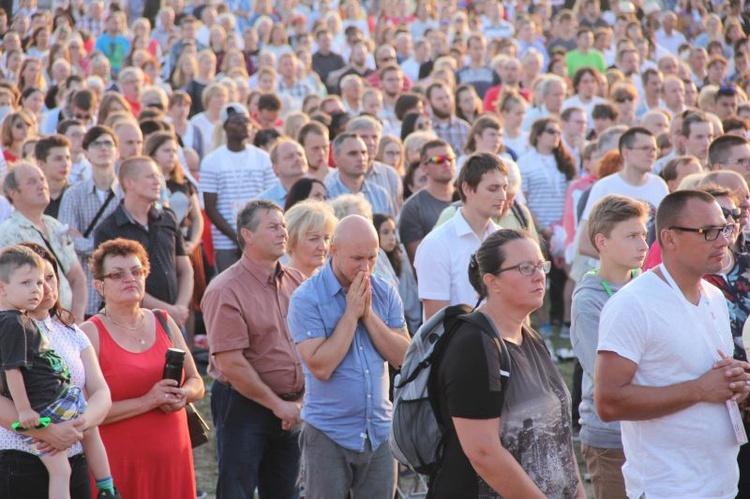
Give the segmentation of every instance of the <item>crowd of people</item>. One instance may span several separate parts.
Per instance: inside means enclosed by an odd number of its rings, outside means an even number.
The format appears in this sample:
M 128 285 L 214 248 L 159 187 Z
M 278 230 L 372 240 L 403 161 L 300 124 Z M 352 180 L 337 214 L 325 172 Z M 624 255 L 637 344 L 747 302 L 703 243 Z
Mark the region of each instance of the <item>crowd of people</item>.
M 750 13 L 742 0 L 449 0 L 231 0 L 224 2 L 169 0 L 0 0 L 0 378 L 0 498 L 191 498 L 204 495 L 197 489 L 186 406 L 209 393 L 218 459 L 216 495 L 220 498 L 393 498 L 401 471 L 388 446 L 393 380 L 420 325 L 449 306 L 463 304 L 482 312 L 511 356 L 509 382 L 501 384 L 493 339 L 465 323 L 445 346 L 431 384 L 435 412 L 443 433 L 438 470 L 428 480 L 430 497 L 585 497 L 584 477 L 597 497 L 750 497 L 749 411 L 750 373 L 741 332 L 750 312 L 748 221 L 750 214 Z M 558 373 L 553 343 L 569 342 L 576 359 L 572 392 Z M 186 351 L 182 381 L 161 378 L 169 349 Z M 580 442 L 587 467 L 579 470 L 572 442 Z

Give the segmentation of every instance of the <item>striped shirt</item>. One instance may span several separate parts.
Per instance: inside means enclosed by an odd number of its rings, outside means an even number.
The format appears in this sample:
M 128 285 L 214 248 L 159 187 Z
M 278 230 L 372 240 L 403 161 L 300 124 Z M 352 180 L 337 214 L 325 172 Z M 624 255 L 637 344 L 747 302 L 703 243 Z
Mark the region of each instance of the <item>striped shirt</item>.
M 71 186 L 65 192 L 62 198 L 58 220 L 76 231 L 70 234 L 84 233 L 87 229 L 106 200 L 110 193 L 109 189 L 103 202 L 92 179 L 88 179 Z M 86 276 L 88 288 L 88 298 L 85 314 L 90 315 L 96 314 L 102 302 L 100 295 L 93 288 L 93 278 L 89 265 L 89 260 L 95 248 L 94 241 L 94 227 L 87 238 L 80 236 L 72 235 L 72 239 L 75 250 Z M 110 201 L 97 222 L 97 226 L 111 214 L 115 211 L 122 196 L 122 192 L 115 178 L 111 187 L 114 191 L 115 197 Z
M 543 155 L 533 149 L 518 160 L 518 164 L 522 179 L 522 191 L 526 197 L 528 207 L 534 216 L 540 230 L 544 230 L 561 221 L 563 216 L 565 200 L 568 182 L 564 173 L 560 172 L 557 167 L 556 161 L 553 155 Z
M 217 197 L 217 206 L 219 214 L 234 228 L 237 215 L 247 202 L 258 198 L 261 193 L 272 186 L 277 179 L 273 171 L 270 159 L 267 153 L 253 146 L 248 144 L 243 152 L 230 152 L 226 146 L 219 147 L 204 158 L 201 165 L 200 191 L 206 193 L 215 193 Z M 212 235 L 215 249 L 236 249 L 237 243 L 212 226 Z

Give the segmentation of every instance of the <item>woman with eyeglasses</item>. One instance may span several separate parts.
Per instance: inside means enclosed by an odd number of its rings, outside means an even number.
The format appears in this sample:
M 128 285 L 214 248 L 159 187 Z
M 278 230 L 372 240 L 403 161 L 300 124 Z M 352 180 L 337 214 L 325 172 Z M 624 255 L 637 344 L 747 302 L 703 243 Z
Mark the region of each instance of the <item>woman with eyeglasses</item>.
M 402 177 L 404 173 L 404 155 L 403 146 L 400 140 L 396 137 L 392 135 L 384 135 L 380 141 L 375 159 L 392 167 Z
M 429 117 L 422 113 L 414 111 L 406 114 L 402 122 L 401 133 L 401 140 L 404 141 L 414 132 L 432 132 L 432 123 Z
M 33 115 L 25 109 L 21 109 L 8 115 L 3 121 L 0 133 L 0 142 L 2 146 L 2 152 L 5 162 L 9 164 L 16 162 L 23 158 L 23 146 L 27 139 L 36 135 L 36 122 Z
M 572 444 L 570 395 L 539 335 L 527 327 L 529 314 L 543 305 L 549 261 L 545 261 L 538 244 L 522 231 L 502 228 L 488 237 L 472 258 L 468 271 L 469 280 L 483 301 L 477 310 L 487 319 L 491 330 L 484 332 L 472 324 L 463 323 L 448 341 L 433 371 L 431 389 L 435 395 L 437 417 L 444 429 L 445 441 L 442 462 L 430 489 L 431 498 L 462 499 L 511 497 L 538 498 L 585 498 L 585 493 L 579 474 Z M 501 356 L 508 355 L 507 362 L 501 362 Z
M 726 253 L 721 272 L 717 274 L 705 275 L 704 279 L 721 290 L 727 302 L 734 345 L 733 357 L 738 360 L 748 361 L 742 342 L 742 329 L 750 314 L 750 254 L 738 250 L 736 243 L 740 233 L 740 226 L 741 210 L 738 206 L 738 201 L 730 190 L 722 187 L 708 185 L 700 189 L 714 196 L 720 206 L 724 217 L 734 230 L 729 237 L 730 244 L 729 249 Z M 738 497 L 750 497 L 750 446 L 746 444 L 740 447 L 738 462 L 740 473 Z M 743 411 L 743 419 L 746 432 L 750 434 L 750 412 L 745 404 Z
M 112 407 L 99 428 L 109 455 L 113 478 L 122 496 L 149 499 L 165 498 L 194 499 L 196 495 L 192 450 L 185 409 L 186 404 L 204 397 L 204 385 L 178 326 L 164 311 L 144 309 L 140 307 L 145 293 L 145 279 L 150 269 L 148 255 L 138 242 L 119 238 L 102 243 L 92 255 L 90 262 L 94 287 L 105 303 L 104 308 L 81 327 L 91 341 L 112 396 Z M 166 353 L 171 347 L 185 351 L 183 383 L 162 379 Z

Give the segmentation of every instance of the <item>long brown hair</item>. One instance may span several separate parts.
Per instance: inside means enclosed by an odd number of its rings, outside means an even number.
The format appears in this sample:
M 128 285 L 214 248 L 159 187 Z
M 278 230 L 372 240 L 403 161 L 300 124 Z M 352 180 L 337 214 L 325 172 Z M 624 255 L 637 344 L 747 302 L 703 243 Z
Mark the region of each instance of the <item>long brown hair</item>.
M 565 175 L 568 181 L 572 180 L 577 175 L 577 170 L 572 156 L 565 148 L 560 137 L 556 146 L 552 151 L 555 159 L 558 170 Z M 529 136 L 529 144 L 536 148 L 538 143 L 538 139 L 542 135 L 549 124 L 553 123 L 559 126 L 561 125 L 560 121 L 556 118 L 552 117 L 545 117 L 536 120 L 532 125 Z
M 157 150 L 164 144 L 169 141 L 173 141 L 176 148 L 178 145 L 178 141 L 175 135 L 170 132 L 157 132 L 150 135 L 147 140 L 144 149 L 144 153 L 156 161 L 155 156 Z M 176 157 L 174 166 L 171 175 L 171 180 L 178 184 L 182 185 L 185 181 L 185 176 L 183 168 L 179 160 Z

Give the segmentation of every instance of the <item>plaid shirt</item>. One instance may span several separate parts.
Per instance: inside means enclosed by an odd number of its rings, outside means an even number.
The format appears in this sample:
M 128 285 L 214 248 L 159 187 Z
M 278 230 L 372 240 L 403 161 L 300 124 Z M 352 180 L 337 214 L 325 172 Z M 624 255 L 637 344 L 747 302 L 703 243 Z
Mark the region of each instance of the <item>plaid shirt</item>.
M 433 120 L 433 129 L 439 138 L 449 143 L 457 156 L 463 155 L 465 146 L 469 136 L 470 126 L 467 122 L 452 115 L 450 119 L 447 123 L 443 123 Z
M 97 193 L 93 179 L 83 180 L 67 189 L 62 199 L 58 216 L 59 221 L 82 235 L 95 217 L 103 203 Z M 88 263 L 95 248 L 94 241 L 94 233 L 93 229 L 87 238 L 80 236 L 73 236 L 72 240 L 75 251 L 84 270 L 86 276 L 88 288 L 88 298 L 85 314 L 90 315 L 96 314 L 101 303 L 101 298 L 92 286 L 93 278 Z M 122 194 L 115 178 L 112 188 L 116 195 L 109 203 L 97 222 L 97 226 L 117 208 Z

